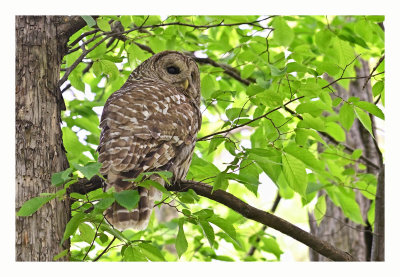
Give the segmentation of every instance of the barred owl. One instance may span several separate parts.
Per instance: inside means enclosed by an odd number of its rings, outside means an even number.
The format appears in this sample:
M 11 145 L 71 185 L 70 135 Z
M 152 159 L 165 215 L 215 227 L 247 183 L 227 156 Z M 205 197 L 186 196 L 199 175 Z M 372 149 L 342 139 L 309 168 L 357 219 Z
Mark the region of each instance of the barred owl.
M 124 85 L 110 96 L 106 102 L 102 113 L 100 126 L 101 130 L 100 141 L 98 149 L 99 155 L 98 159 L 102 164 L 100 171 L 107 179 L 107 188 L 113 186 L 117 192 L 129 189 L 138 189 L 140 198 L 137 208 L 129 211 L 115 202 L 105 213 L 107 220 L 115 227 L 121 230 L 128 228 L 144 230 L 147 226 L 155 200 L 161 200 L 161 192 L 152 187 L 148 189 L 141 187 L 136 187 L 132 182 L 124 181 L 124 179 L 137 177 L 141 172 L 164 171 L 169 171 L 173 173 L 172 182 L 185 178 L 191 161 L 196 139 L 201 123 L 200 100 L 200 79 L 198 67 L 193 59 L 179 52 L 171 51 L 164 51 L 151 57 L 138 66 L 132 73 Z M 164 185 L 164 180 L 152 174 L 152 179 Z

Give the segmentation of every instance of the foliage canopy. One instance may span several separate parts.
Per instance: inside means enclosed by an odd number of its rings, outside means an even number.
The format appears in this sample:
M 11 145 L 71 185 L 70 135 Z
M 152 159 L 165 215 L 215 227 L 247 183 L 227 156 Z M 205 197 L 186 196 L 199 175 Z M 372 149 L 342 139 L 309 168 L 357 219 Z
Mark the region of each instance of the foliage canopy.
M 119 192 L 96 190 L 84 195 L 77 193 L 66 194 L 68 187 L 82 177 L 89 179 L 98 174 L 99 166 L 96 149 L 99 141 L 99 114 L 107 98 L 123 85 L 132 70 L 154 53 L 166 50 L 184 51 L 196 59 L 200 66 L 203 122 L 187 179 L 205 182 L 213 186 L 213 190 L 224 190 L 256 206 L 260 186 L 273 186 L 283 199 L 299 197 L 304 208 L 312 210 L 319 224 L 326 213 L 326 196 L 351 220 L 360 224 L 365 224 L 355 197 L 355 189 L 374 202 L 377 182 L 376 176 L 364 172 L 367 163 L 360 149 L 350 149 L 345 145 L 346 135 L 356 119 L 374 136 L 370 116 L 384 119 L 384 60 L 369 77 L 377 104 L 338 96 L 332 84 L 336 83 L 345 88 L 356 78 L 355 67 L 360 65 L 359 57 L 374 63 L 384 54 L 384 33 L 378 24 L 385 19 L 381 16 L 211 16 L 101 16 L 96 18 L 85 16 L 86 26 L 70 37 L 68 54 L 64 58 L 61 77 L 66 93 L 66 110 L 62 115 L 64 144 L 71 167 L 52 176 L 52 184 L 60 188 L 56 194 L 45 194 L 27 201 L 18 213 L 19 216 L 29 216 L 48 201 L 67 195 L 73 199 L 71 219 L 66 228 L 63 240 L 71 238 L 71 260 L 130 261 L 173 261 L 177 260 L 200 261 L 220 260 L 227 261 L 280 260 L 283 250 L 276 237 L 261 229 L 262 225 L 250 220 L 218 203 L 200 197 L 192 190 L 185 192 L 171 192 L 140 176 L 136 181 L 142 186 L 155 186 L 164 192 L 162 204 L 172 206 L 179 212 L 179 217 L 167 222 L 158 221 L 153 213 L 149 226 L 145 231 L 116 230 L 106 223 L 102 214 L 114 201 L 130 209 L 137 205 L 138 196 L 136 191 Z M 373 205 L 368 214 L 368 221 L 373 226 L 374 210 Z M 251 246 L 257 250 L 253 255 L 247 254 Z M 271 184 L 264 183 L 263 175 L 272 180 Z M 169 172 L 158 172 L 168 180 Z M 317 196 L 319 190 L 325 191 L 327 195 Z M 54 259 L 66 255 L 68 251 L 64 251 Z

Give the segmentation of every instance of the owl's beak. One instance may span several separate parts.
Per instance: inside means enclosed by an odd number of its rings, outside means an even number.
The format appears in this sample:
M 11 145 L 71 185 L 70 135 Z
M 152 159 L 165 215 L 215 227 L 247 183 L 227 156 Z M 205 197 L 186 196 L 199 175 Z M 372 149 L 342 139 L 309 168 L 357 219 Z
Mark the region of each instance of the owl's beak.
M 181 84 L 184 90 L 186 90 L 188 88 L 189 84 L 189 80 L 187 79 L 185 79 Z

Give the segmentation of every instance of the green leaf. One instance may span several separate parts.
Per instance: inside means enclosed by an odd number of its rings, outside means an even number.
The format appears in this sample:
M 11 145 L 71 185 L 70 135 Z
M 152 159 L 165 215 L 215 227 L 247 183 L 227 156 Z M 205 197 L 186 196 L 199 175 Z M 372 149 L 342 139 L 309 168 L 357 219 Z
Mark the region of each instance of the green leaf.
M 87 242 L 89 244 L 93 243 L 92 242 L 95 238 L 95 231 L 92 227 L 85 223 L 83 223 L 79 225 L 80 238 L 81 237 L 83 241 Z
M 232 239 L 236 242 L 237 242 L 240 247 L 242 247 L 236 236 L 236 231 L 233 225 L 228 221 L 214 214 L 213 216 L 207 219 L 209 222 L 217 226 L 224 232 Z
M 282 157 L 283 174 L 284 174 L 286 180 L 291 188 L 302 196 L 305 196 L 307 185 L 307 175 L 306 170 L 304 165 L 301 161 L 294 157 L 288 154 L 284 154 Z
M 54 173 L 52 175 L 51 180 L 51 184 L 56 187 L 57 187 L 64 183 L 71 178 L 68 176 L 71 174 L 73 170 L 72 168 L 69 168 L 65 170 L 60 172 Z
M 314 155 L 311 152 L 304 148 L 300 147 L 296 144 L 295 143 L 291 143 L 286 147 L 285 146 L 284 151 L 289 154 L 293 156 L 303 162 L 312 169 L 320 170 L 320 171 L 324 170 L 324 165 L 321 161 L 316 159 Z
M 344 41 L 337 37 L 333 37 L 333 46 L 334 54 L 337 60 L 338 65 L 342 67 L 342 68 L 350 63 L 355 57 L 354 49 L 350 45 L 347 41 Z
M 289 46 L 292 42 L 293 41 L 295 36 L 293 31 L 282 17 L 276 17 L 273 22 L 273 26 L 275 30 L 273 31 L 273 35 L 274 39 L 276 39 L 278 43 L 284 46 Z
M 349 189 L 344 188 L 342 187 L 338 187 L 338 191 L 334 194 L 338 197 L 337 198 L 340 206 L 344 214 L 350 219 L 356 223 L 360 224 L 365 225 L 365 223 L 363 219 L 359 205 L 355 199 L 355 192 Z
M 228 182 L 226 174 L 226 172 L 220 172 L 216 177 L 213 187 L 212 192 L 216 190 L 226 190 L 228 186 Z
M 332 32 L 326 29 L 323 29 L 316 33 L 315 38 L 315 42 L 318 47 L 322 50 L 326 50 L 330 44 L 332 39 L 334 35 L 333 36 Z
M 99 173 L 100 167 L 101 169 L 102 164 L 98 162 L 91 162 L 84 166 L 82 166 L 78 164 L 74 164 L 74 167 L 82 173 L 86 179 L 90 180 L 92 177 Z
M 144 180 L 143 182 L 136 184 L 139 186 L 145 187 L 145 188 L 149 189 L 150 187 L 151 186 L 168 195 L 172 195 L 171 194 L 164 186 L 157 182 L 152 180 Z
M 211 209 L 203 209 L 199 211 L 194 213 L 193 215 L 197 216 L 199 219 L 204 220 L 209 218 L 213 216 L 214 215 L 214 211 Z
M 371 120 L 368 114 L 364 112 L 364 111 L 357 107 L 355 107 L 355 113 L 358 119 L 359 119 L 362 124 L 367 130 L 371 135 L 374 139 L 373 131 L 372 133 L 372 127 Z
M 351 157 L 356 160 L 360 158 L 362 154 L 363 150 L 362 152 L 362 149 L 355 149 L 352 154 Z
M 63 144 L 67 152 L 67 156 L 69 161 L 73 158 L 74 160 L 79 158 L 78 157 L 83 155 L 81 154 L 89 149 L 79 141 L 78 137 L 74 131 L 67 127 L 63 127 L 65 128 L 62 128 L 63 136 Z
M 325 122 L 319 117 L 314 117 L 308 114 L 304 114 L 303 116 L 303 120 L 299 122 L 298 127 L 301 128 L 310 128 L 314 129 L 318 131 L 325 131 Z
M 364 110 L 369 112 L 371 114 L 376 116 L 377 117 L 381 118 L 383 121 L 385 118 L 383 113 L 375 104 L 368 102 L 364 101 L 360 101 L 355 103 L 354 104 L 354 105 Z
M 55 261 L 67 255 L 69 251 L 69 249 L 66 249 L 62 251 L 58 254 L 53 257 L 53 261 Z
M 94 61 L 92 67 L 93 72 L 97 78 L 98 77 L 102 75 L 103 71 L 101 62 L 97 61 Z
M 140 248 L 141 248 L 141 252 L 151 261 L 166 261 L 163 255 L 159 249 L 151 244 L 147 243 L 142 243 L 137 246 Z
M 96 21 L 94 20 L 92 16 L 81 16 L 85 21 L 87 23 L 88 27 L 92 27 L 96 25 Z
M 208 150 L 208 154 L 209 154 L 216 150 L 216 149 L 221 143 L 225 141 L 225 137 L 221 135 L 216 135 L 211 139 Z
M 115 198 L 113 198 L 109 197 L 111 198 L 106 198 L 102 199 L 97 203 L 95 204 L 94 208 L 99 210 L 102 211 L 106 210 L 107 209 L 115 202 Z
M 201 219 L 198 221 L 203 231 L 203 232 L 207 239 L 211 247 L 213 247 L 214 242 L 215 238 L 214 231 L 210 224 L 205 220 L 201 220 Z
M 183 228 L 184 218 L 180 218 L 178 221 L 179 228 L 178 233 L 176 238 L 175 247 L 177 251 L 178 256 L 181 257 L 183 253 L 185 253 L 188 247 L 188 245 Z
M 280 259 L 280 255 L 284 253 L 280 248 L 280 247 L 275 238 L 271 237 L 261 237 L 261 240 L 262 244 L 260 247 L 262 250 L 273 254 L 275 255 L 277 259 Z
M 66 226 L 62 240 L 60 244 L 61 246 L 63 243 L 63 242 L 76 232 L 80 223 L 81 223 L 85 220 L 86 216 L 86 214 L 81 212 L 77 212 L 70 220 L 67 224 Z
M 71 72 L 71 73 L 68 77 L 68 79 L 73 87 L 80 91 L 85 92 L 85 84 L 82 80 L 82 78 L 81 73 L 80 73 L 76 70 L 75 70 Z
M 244 66 L 241 72 L 242 79 L 243 78 L 245 79 L 249 77 L 253 74 L 254 70 L 255 72 L 256 66 L 254 64 L 251 64 Z
M 201 93 L 204 98 L 205 99 L 209 99 L 212 94 L 216 89 L 216 84 L 215 77 L 214 77 L 210 74 L 206 74 L 208 75 L 203 75 L 205 76 L 201 78 Z
M 276 67 L 270 64 L 268 64 L 268 68 L 269 67 L 271 71 L 271 75 L 274 76 L 282 76 L 286 74 L 287 67 L 282 68 L 284 69 L 279 69 Z
M 379 81 L 377 82 L 376 82 L 372 88 L 373 96 L 375 97 L 379 95 L 384 89 L 384 83 L 383 81 Z
M 324 110 L 329 110 L 330 108 L 323 102 L 319 100 L 315 101 L 302 103 L 296 107 L 296 112 L 300 114 L 307 113 L 308 113 L 315 117 L 319 116 Z
M 19 216 L 29 216 L 36 212 L 38 209 L 51 200 L 55 198 L 55 195 L 51 196 L 43 197 L 36 197 L 32 198 L 25 202 L 23 204 L 20 209 L 17 213 L 16 215 Z
M 333 137 L 336 141 L 343 142 L 346 140 L 346 135 L 344 131 L 341 126 L 334 122 L 327 122 L 325 125 L 325 132 L 326 132 Z
M 338 97 L 334 99 L 332 103 L 332 106 L 336 107 L 337 106 L 342 102 L 342 99 Z
M 139 247 L 136 247 L 132 245 L 129 245 L 123 252 L 123 260 L 126 261 L 142 261 L 146 262 L 148 261 L 144 254 L 141 252 Z
M 132 16 L 123 15 L 119 17 L 120 19 L 120 21 L 124 28 L 129 28 L 130 26 L 133 22 Z
M 323 195 L 318 198 L 318 199 L 314 209 L 314 216 L 317 222 L 318 227 L 323 219 L 326 212 L 326 204 L 325 195 Z
M 124 207 L 130 211 L 136 207 L 140 199 L 140 196 L 137 190 L 124 190 L 126 191 L 116 192 L 112 193 L 114 194 L 115 199 L 118 203 L 119 204 Z
M 86 196 L 78 193 L 73 192 L 69 194 L 70 197 L 76 199 L 86 199 Z
M 118 68 L 115 64 L 114 62 L 107 60 L 104 59 L 99 61 L 101 64 L 102 71 L 109 76 L 110 80 L 115 80 L 118 75 L 119 77 L 119 72 Z
M 315 130 L 311 129 L 297 128 L 295 129 L 296 135 L 296 136 L 295 140 L 297 144 L 301 146 L 305 146 L 306 144 L 307 139 L 310 137 L 314 138 L 317 141 L 325 145 L 326 145 L 326 143 Z
M 355 114 L 353 109 L 352 106 L 345 102 L 344 102 L 339 112 L 339 120 L 343 127 L 344 127 L 348 132 L 353 124 L 355 118 Z
M 369 15 L 371 16 L 366 16 L 367 19 L 375 22 L 383 22 L 385 20 L 385 16 L 375 15 Z
M 105 32 L 109 32 L 111 31 L 111 27 L 107 20 L 106 19 L 98 18 L 97 18 L 97 25 L 101 30 Z

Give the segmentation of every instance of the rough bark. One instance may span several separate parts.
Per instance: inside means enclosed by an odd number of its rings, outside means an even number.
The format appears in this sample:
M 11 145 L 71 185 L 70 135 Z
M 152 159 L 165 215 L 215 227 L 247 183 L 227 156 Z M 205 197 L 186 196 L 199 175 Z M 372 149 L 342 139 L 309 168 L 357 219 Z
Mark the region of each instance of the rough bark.
M 66 49 L 66 44 L 70 35 L 84 26 L 84 21 L 78 17 L 50 16 L 16 16 L 16 108 L 15 113 L 16 127 L 15 131 L 16 147 L 16 212 L 25 201 L 42 193 L 56 191 L 51 186 L 51 177 L 52 173 L 66 169 L 68 164 L 62 144 L 62 135 L 60 125 L 60 116 L 64 103 L 58 85 L 60 74 L 60 65 Z M 68 201 L 58 201 L 54 200 L 44 206 L 36 213 L 28 217 L 16 217 L 16 248 L 15 257 L 16 261 L 51 261 L 56 254 L 69 247 L 69 241 L 60 247 L 60 242 L 67 222 L 70 216 L 69 205 Z
M 372 237 L 371 228 L 368 223 L 367 226 L 362 226 L 351 221 L 345 217 L 340 208 L 336 207 L 328 198 L 327 201 L 326 215 L 318 227 L 312 214 L 309 221 L 311 233 L 329 242 L 339 248 L 349 253 L 354 257 L 361 261 L 369 261 L 371 255 Z M 376 143 L 368 132 L 356 118 L 352 127 L 346 136 L 346 144 L 354 149 L 362 149 L 364 156 L 378 165 L 382 166 L 382 159 Z M 350 82 L 348 91 L 335 83 L 333 86 L 337 94 L 345 100 L 352 96 L 358 97 L 363 101 L 373 102 L 370 82 L 363 90 L 362 88 L 365 82 L 365 79 L 357 79 Z M 358 191 L 356 191 L 356 199 L 360 206 L 361 212 L 365 222 L 367 223 L 367 213 L 372 202 L 366 198 Z M 357 76 L 368 76 L 370 71 L 367 61 L 360 59 L 361 66 L 355 68 Z M 310 261 L 325 261 L 329 260 L 310 249 Z M 377 176 L 379 170 L 367 164 L 366 172 L 373 174 Z M 374 120 L 371 116 L 373 130 L 375 130 L 375 125 Z M 334 81 L 329 77 L 327 77 L 328 81 Z

